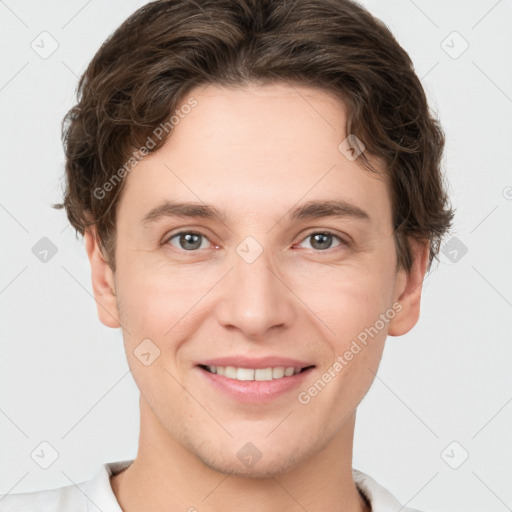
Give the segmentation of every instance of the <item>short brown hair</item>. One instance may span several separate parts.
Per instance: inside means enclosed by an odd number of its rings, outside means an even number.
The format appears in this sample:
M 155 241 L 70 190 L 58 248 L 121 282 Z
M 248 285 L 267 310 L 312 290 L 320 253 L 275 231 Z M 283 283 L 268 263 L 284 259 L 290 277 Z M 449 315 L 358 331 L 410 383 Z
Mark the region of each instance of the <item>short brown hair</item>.
M 126 163 L 143 149 L 156 128 L 164 124 L 189 91 L 202 83 L 229 86 L 280 81 L 306 85 L 333 92 L 344 101 L 348 111 L 346 133 L 356 135 L 369 153 L 381 158 L 385 165 L 391 188 L 394 228 L 398 266 L 410 271 L 412 260 L 408 237 L 430 241 L 429 269 L 439 250 L 441 239 L 450 227 L 454 213 L 449 207 L 441 170 L 444 136 L 441 126 L 428 107 L 426 96 L 408 55 L 384 24 L 357 3 L 346 0 L 161 0 L 145 5 L 128 18 L 102 45 L 81 77 L 77 89 L 78 102 L 64 117 L 62 134 L 66 158 L 66 186 L 63 203 L 52 206 L 65 209 L 74 229 L 84 235 L 87 226 L 95 225 L 99 242 L 108 263 L 115 271 L 116 208 L 125 180 Z M 156 151 L 166 141 L 165 137 L 154 141 L 148 152 Z M 363 152 L 361 161 L 367 170 L 374 170 Z M 104 187 L 117 174 L 118 186 Z

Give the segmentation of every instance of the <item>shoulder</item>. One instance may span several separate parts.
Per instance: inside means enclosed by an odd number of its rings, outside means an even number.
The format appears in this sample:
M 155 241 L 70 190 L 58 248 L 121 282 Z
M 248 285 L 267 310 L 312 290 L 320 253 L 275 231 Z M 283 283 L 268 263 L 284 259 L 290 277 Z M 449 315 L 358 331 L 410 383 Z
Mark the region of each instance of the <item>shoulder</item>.
M 111 462 L 103 464 L 91 480 L 58 488 L 31 492 L 0 495 L 0 512 L 87 512 L 91 510 L 100 510 L 112 512 L 122 512 L 111 487 L 110 476 L 128 467 L 134 460 Z
M 0 495 L 0 512 L 62 512 L 66 511 L 83 512 L 87 511 L 86 497 L 76 485 L 69 485 L 61 488 L 23 493 Z
M 421 511 L 403 506 L 399 502 L 389 491 L 368 475 L 358 470 L 353 469 L 353 477 L 358 489 L 366 498 L 370 502 L 372 512 L 421 512 Z

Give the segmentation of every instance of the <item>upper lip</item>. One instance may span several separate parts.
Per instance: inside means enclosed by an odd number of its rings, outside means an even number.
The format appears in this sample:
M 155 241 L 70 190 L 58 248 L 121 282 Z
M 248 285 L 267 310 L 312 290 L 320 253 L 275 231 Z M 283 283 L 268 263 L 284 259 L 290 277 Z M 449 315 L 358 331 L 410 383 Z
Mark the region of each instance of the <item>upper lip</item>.
M 261 358 L 252 358 L 241 356 L 233 356 L 229 357 L 222 357 L 204 360 L 197 364 L 208 366 L 231 366 L 239 368 L 247 368 L 260 369 L 272 367 L 292 367 L 302 369 L 309 366 L 314 366 L 312 363 L 289 358 L 274 356 L 269 356 Z

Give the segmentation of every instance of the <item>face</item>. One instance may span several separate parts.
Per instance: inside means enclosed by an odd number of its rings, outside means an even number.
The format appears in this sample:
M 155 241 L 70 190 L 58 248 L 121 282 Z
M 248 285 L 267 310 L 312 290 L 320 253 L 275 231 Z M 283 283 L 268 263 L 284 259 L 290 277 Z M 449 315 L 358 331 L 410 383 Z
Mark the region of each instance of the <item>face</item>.
M 313 88 L 277 84 L 230 89 L 211 86 L 198 88 L 189 93 L 198 103 L 176 126 L 164 146 L 144 159 L 131 170 L 117 210 L 116 275 L 103 262 L 91 237 L 87 240 L 100 319 L 109 327 L 122 327 L 128 362 L 141 394 L 141 429 L 166 434 L 170 445 L 178 443 L 210 468 L 242 475 L 266 475 L 282 473 L 321 451 L 347 429 L 377 370 L 386 336 L 406 333 L 416 322 L 427 247 L 414 249 L 419 262 L 409 275 L 397 268 L 389 187 L 384 175 L 370 174 L 338 147 L 345 138 L 346 113 L 342 103 L 327 93 Z M 279 379 L 287 366 L 305 371 Z M 246 463 L 246 455 L 261 457 L 255 465 Z M 273 379 L 240 382 L 237 378 Z M 185 203 L 201 206 L 202 210 L 184 207 Z

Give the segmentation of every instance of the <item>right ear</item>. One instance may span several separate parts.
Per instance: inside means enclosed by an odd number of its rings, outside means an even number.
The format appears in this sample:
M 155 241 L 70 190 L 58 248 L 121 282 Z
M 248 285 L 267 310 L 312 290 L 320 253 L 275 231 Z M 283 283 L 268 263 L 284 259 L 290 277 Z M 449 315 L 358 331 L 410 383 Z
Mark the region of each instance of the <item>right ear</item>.
M 97 236 L 95 226 L 91 226 L 86 229 L 84 236 L 85 245 L 91 267 L 91 273 L 94 296 L 97 306 L 98 317 L 105 326 L 117 329 L 120 325 L 115 289 L 114 273 L 106 261 L 102 253 Z

